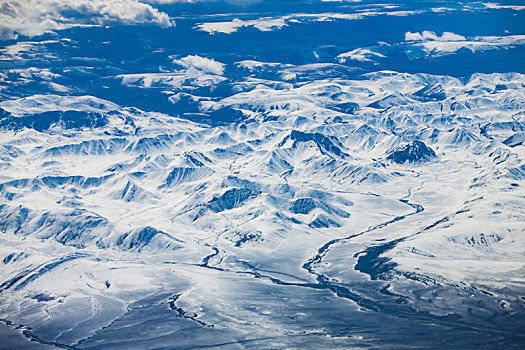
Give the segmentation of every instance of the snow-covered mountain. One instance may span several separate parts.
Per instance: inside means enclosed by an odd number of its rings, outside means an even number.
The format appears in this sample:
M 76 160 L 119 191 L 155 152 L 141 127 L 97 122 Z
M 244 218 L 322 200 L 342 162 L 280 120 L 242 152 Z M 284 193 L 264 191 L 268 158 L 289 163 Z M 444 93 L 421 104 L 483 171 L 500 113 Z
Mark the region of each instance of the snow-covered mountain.
M 470 34 L 411 29 L 424 18 L 427 25 L 446 26 L 462 11 L 481 21 L 496 13 L 506 18 L 523 17 L 521 6 L 476 3 L 437 9 L 436 4 L 398 5 L 316 3 L 302 13 L 291 11 L 288 4 L 257 3 L 241 8 L 231 4 L 152 4 L 127 0 L 138 14 L 132 19 L 112 10 L 90 7 L 93 11 L 112 14 L 94 21 L 64 22 L 41 31 L 63 29 L 39 36 L 16 21 L 3 44 L 0 70 L 0 318 L 5 324 L 0 333 L 8 347 L 89 349 L 234 347 L 238 348 L 519 348 L 525 339 L 525 74 L 514 62 L 522 59 L 524 41 L 515 18 L 499 36 L 474 28 Z M 374 40 L 321 48 L 316 40 L 329 40 L 346 26 L 361 25 Z M 382 43 L 393 34 L 370 33 L 370 26 L 392 23 L 404 36 Z M 292 32 L 323 30 L 304 43 L 299 53 Z M 269 41 L 277 35 L 292 48 L 275 56 Z M 181 32 L 203 41 L 200 45 L 166 39 Z M 47 17 L 74 10 L 57 7 Z M 225 9 L 240 12 L 210 15 Z M 128 26 L 139 22 L 159 27 Z M 244 42 L 248 48 L 230 47 Z M 445 67 L 453 59 L 456 67 Z

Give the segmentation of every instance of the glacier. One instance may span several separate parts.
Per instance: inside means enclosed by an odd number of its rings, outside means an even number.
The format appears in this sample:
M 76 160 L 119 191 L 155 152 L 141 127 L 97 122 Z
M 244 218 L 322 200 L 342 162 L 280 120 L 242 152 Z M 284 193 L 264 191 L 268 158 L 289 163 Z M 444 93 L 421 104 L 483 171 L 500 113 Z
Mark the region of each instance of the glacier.
M 60 23 L 21 28 L 20 21 L 5 21 L 0 30 L 0 348 L 23 349 L 363 348 L 368 349 L 446 348 L 519 349 L 525 341 L 525 72 L 523 68 L 523 8 L 518 3 L 436 2 L 385 4 L 374 2 L 231 2 L 125 1 L 131 8 L 87 0 L 80 2 L 96 13 L 80 16 L 78 7 L 68 9 L 54 1 L 43 2 L 30 12 L 22 2 L 13 0 L 10 5 L 30 20 L 39 14 Z M 456 22 L 468 13 L 468 24 Z M 0 18 L 12 16 L 5 7 Z

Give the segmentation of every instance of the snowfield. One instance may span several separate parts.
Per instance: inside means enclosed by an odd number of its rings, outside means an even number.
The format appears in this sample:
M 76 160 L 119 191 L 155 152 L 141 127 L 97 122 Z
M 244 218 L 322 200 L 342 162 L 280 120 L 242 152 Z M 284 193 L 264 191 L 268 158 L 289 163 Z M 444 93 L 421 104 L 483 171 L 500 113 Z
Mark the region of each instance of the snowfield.
M 524 281 L 524 146 L 506 142 L 524 133 L 525 77 L 520 74 L 478 74 L 465 81 L 443 76 L 378 72 L 353 80 L 325 79 L 277 90 L 263 83 L 214 102 L 211 108 L 226 107 L 243 110 L 244 122 L 212 128 L 164 115 L 123 108 L 93 97 L 36 96 L 1 102 L 4 113 L 2 139 L 1 229 L 4 272 L 2 314 L 14 323 L 40 326 L 30 331 L 42 341 L 89 348 L 111 331 L 124 335 L 121 322 L 131 322 L 129 307 L 151 297 L 167 306 L 171 295 L 177 295 L 171 305 L 180 318 L 211 327 L 220 337 L 226 327 L 259 335 L 281 338 L 293 335 L 293 330 L 280 327 L 270 307 L 251 306 L 253 295 L 245 301 L 227 297 L 240 283 L 259 285 L 252 294 L 268 288 L 313 289 L 330 298 L 343 297 L 364 313 L 384 308 L 406 313 L 423 313 L 433 321 L 454 314 L 462 317 L 458 324 L 477 322 L 478 313 L 495 313 L 495 319 L 483 327 L 495 327 L 500 318 L 522 313 L 520 295 Z M 54 122 L 35 131 L 46 114 Z M 488 300 L 479 305 L 468 305 L 473 296 Z M 394 295 L 407 301 L 397 305 L 386 300 Z M 75 128 L 68 124 L 68 114 L 75 110 Z M 428 304 L 429 294 L 438 295 L 439 303 Z M 350 296 L 339 295 L 338 287 L 352 291 Z M 66 310 L 77 309 L 81 319 Z

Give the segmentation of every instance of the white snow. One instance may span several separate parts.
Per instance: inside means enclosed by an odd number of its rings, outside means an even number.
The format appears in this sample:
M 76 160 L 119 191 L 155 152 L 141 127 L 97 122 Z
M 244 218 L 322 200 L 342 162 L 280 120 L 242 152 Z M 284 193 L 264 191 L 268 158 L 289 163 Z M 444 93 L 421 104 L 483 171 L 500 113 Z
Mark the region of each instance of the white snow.
M 244 60 L 235 65 L 250 70 L 250 77 L 235 85 L 237 90 L 229 97 L 209 101 L 202 114 L 223 108 L 241 111 L 247 122 L 208 127 L 166 115 L 127 108 L 92 96 L 37 95 L 0 102 L 0 107 L 20 118 L 48 111 L 74 110 L 99 113 L 108 117 L 108 124 L 98 128 L 65 129 L 59 124 L 42 133 L 32 129 L 2 130 L 0 141 L 0 258 L 4 285 L 0 316 L 21 324 L 53 330 L 45 333 L 45 340 L 73 344 L 88 337 L 114 322 L 112 329 L 125 329 L 124 319 L 138 332 L 142 328 L 125 317 L 134 308 L 157 305 L 152 317 L 164 318 L 162 312 L 177 312 L 169 308 L 169 298 L 180 293 L 175 305 L 200 322 L 237 330 L 238 334 L 279 337 L 302 329 L 283 329 L 276 311 L 286 306 L 294 312 L 310 313 L 304 305 L 295 305 L 301 292 L 330 297 L 331 291 L 274 284 L 269 278 L 254 278 L 254 272 L 292 283 L 316 283 L 316 276 L 302 268 L 326 242 L 352 236 L 333 245 L 312 269 L 356 290 L 374 281 L 354 268 L 366 248 L 400 239 L 398 243 L 381 255 L 396 263 L 390 283 L 394 292 L 409 296 L 414 286 L 404 276 L 421 276 L 441 283 L 496 292 L 508 286 L 518 289 L 523 282 L 525 217 L 523 199 L 525 182 L 524 147 L 517 144 L 523 123 L 525 76 L 517 73 L 473 74 L 469 79 L 382 71 L 361 75 L 358 79 L 330 78 L 327 71 L 346 68 L 335 64 L 294 66 Z M 182 72 L 120 76 L 124 83 L 143 86 L 170 85 L 192 69 L 214 77 L 223 72 L 223 65 L 214 60 L 193 56 L 181 59 Z M 418 139 L 433 149 L 438 157 L 427 162 L 394 163 L 386 159 L 390 151 Z M 279 80 L 289 73 L 317 78 L 296 84 Z M 258 78 L 257 73 L 274 70 L 274 80 Z M 424 211 L 418 212 L 402 200 L 423 206 Z M 183 96 L 181 91 L 171 99 L 175 106 Z M 462 313 L 460 306 L 447 304 L 448 308 Z M 200 101 L 200 97 L 187 93 L 186 97 Z M 334 308 L 343 302 L 334 297 Z M 429 311 L 441 315 L 438 307 Z

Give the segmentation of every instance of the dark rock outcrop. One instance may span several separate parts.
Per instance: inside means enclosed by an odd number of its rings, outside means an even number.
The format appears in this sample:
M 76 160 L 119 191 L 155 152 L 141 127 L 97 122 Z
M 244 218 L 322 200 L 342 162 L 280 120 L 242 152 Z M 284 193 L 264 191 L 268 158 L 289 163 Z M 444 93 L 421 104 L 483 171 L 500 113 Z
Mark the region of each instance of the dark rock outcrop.
M 421 141 L 416 140 L 411 143 L 401 147 L 389 153 L 387 159 L 399 164 L 403 164 L 408 161 L 409 162 L 418 162 L 427 161 L 431 159 L 436 158 L 436 154 L 431 148 L 427 146 Z

